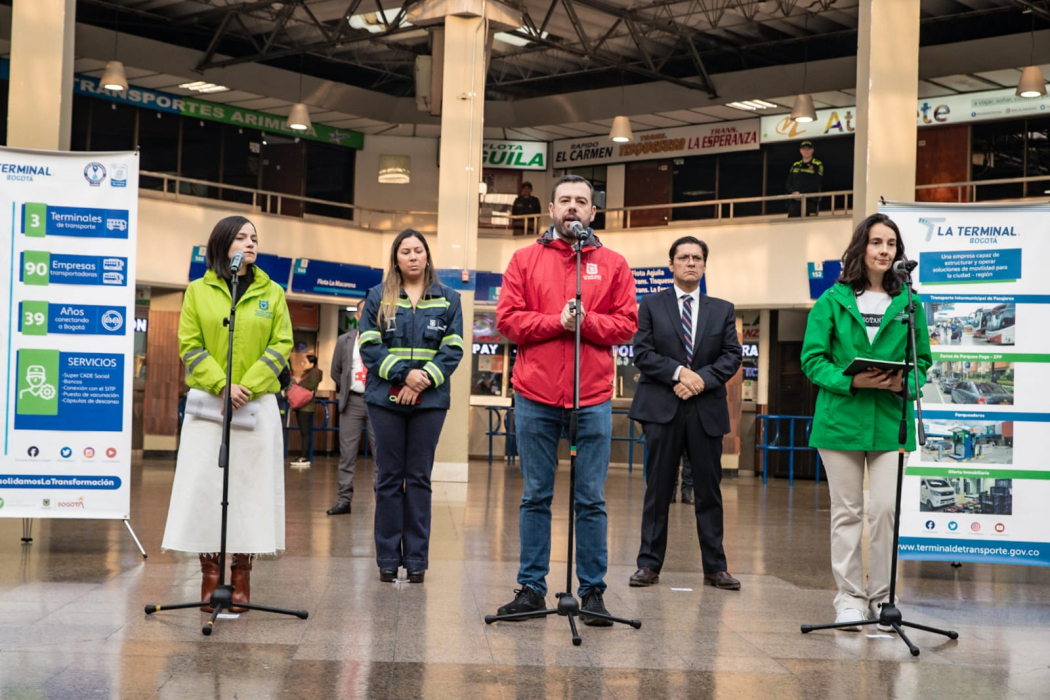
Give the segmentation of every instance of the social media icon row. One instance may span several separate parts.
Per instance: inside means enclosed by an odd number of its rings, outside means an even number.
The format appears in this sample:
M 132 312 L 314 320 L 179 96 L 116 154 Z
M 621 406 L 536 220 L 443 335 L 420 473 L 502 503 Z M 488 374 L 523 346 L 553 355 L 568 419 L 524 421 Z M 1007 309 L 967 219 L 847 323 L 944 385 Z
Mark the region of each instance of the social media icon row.
M 66 446 L 61 448 L 60 453 L 61 459 L 71 459 L 73 456 L 73 451 L 71 447 Z M 93 459 L 97 453 L 93 447 L 85 447 L 82 453 L 84 458 L 89 459 Z M 36 458 L 41 455 L 40 449 L 36 446 L 30 446 L 27 450 L 28 457 Z M 119 453 L 115 447 L 108 447 L 105 452 L 106 459 L 115 459 Z
M 958 522 L 953 520 L 948 522 L 947 526 L 950 531 L 954 532 L 958 530 L 959 526 Z M 925 523 L 925 528 L 930 531 L 934 530 L 937 527 L 935 521 L 931 520 L 927 520 Z M 975 521 L 970 524 L 971 531 L 976 533 L 981 531 L 981 524 Z M 1001 523 L 995 523 L 994 528 L 997 533 L 1001 533 L 1005 532 L 1006 528 L 1005 524 Z

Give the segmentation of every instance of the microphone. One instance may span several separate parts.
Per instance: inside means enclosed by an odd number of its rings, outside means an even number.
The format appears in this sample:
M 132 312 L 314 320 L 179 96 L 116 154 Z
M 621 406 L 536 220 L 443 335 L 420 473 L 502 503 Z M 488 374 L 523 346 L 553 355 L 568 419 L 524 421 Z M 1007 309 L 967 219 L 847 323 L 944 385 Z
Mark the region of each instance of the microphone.
M 902 259 L 895 262 L 892 269 L 897 274 L 906 276 L 918 266 L 918 261 Z
M 240 269 L 243 263 L 244 257 L 243 252 L 237 251 L 232 257 L 230 263 L 230 269 L 232 273 L 237 273 Z
M 571 221 L 568 226 L 569 232 L 575 238 L 578 240 L 583 240 L 587 238 L 588 234 L 586 227 L 579 221 Z

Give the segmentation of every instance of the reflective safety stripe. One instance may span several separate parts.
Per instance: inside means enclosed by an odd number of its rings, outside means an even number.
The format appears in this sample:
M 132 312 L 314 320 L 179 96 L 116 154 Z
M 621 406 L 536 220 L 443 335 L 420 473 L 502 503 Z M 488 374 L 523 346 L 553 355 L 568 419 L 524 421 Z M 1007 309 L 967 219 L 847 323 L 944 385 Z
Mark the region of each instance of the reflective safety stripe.
M 202 351 L 195 354 L 191 362 L 187 366 L 187 373 L 191 374 L 200 363 L 211 355 L 206 351 Z
M 385 380 L 390 380 L 389 372 L 400 359 L 394 354 L 388 354 L 381 364 L 379 370 L 379 377 Z
M 281 353 L 277 351 L 272 348 L 267 348 L 264 354 L 270 355 L 278 363 L 282 370 L 288 367 L 287 362 Z M 280 374 L 280 370 L 276 373 Z
M 260 357 L 260 361 L 266 365 L 273 371 L 275 375 L 280 376 L 282 369 L 275 364 L 265 353 L 264 355 Z
M 440 308 L 450 308 L 450 303 L 447 299 L 442 297 L 443 298 L 438 298 L 423 300 L 417 303 L 416 307 L 417 309 Z
M 394 348 L 389 348 L 389 352 L 401 359 L 410 360 L 425 360 L 432 359 L 437 355 L 437 351 L 423 348 L 406 348 L 396 347 Z
M 456 334 L 451 334 L 446 336 L 442 339 L 441 346 L 449 345 L 458 347 L 462 349 L 463 347 L 463 339 L 460 335 Z
M 201 353 L 207 354 L 207 351 L 203 348 L 196 348 L 188 351 L 183 355 L 182 360 L 184 364 L 189 365 L 192 358 Z
M 439 386 L 444 383 L 445 377 L 442 371 L 435 363 L 427 362 L 423 369 L 430 374 L 434 382 L 435 386 Z
M 369 330 L 360 334 L 360 344 L 365 344 L 369 342 L 381 342 L 382 336 L 380 332 L 376 330 Z

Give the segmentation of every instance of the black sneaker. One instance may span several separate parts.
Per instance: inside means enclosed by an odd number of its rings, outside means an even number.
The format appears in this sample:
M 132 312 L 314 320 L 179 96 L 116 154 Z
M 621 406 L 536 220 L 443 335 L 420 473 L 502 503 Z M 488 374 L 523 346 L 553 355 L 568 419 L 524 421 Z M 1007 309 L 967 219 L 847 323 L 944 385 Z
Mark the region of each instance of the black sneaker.
M 513 601 L 500 607 L 497 612 L 499 616 L 540 611 L 545 610 L 545 599 L 543 595 L 528 586 L 523 586 L 522 588 L 515 591 L 516 595 Z M 519 618 L 510 621 L 524 620 L 529 618 Z
M 593 589 L 582 596 L 582 602 L 580 618 L 585 625 L 606 627 L 614 625 L 612 621 L 605 619 L 592 617 L 585 613 L 589 612 L 599 613 L 607 615 L 609 614 L 604 604 L 602 593 L 595 589 Z

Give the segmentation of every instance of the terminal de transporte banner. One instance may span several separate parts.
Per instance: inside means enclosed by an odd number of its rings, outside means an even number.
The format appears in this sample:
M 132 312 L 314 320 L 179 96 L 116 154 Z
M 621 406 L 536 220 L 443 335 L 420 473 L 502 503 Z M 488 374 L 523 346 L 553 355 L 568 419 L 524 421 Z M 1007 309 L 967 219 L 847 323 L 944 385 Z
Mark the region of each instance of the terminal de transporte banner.
M 0 306 L 6 313 L 0 325 L 0 354 L 5 360 L 1 388 L 4 393 L 0 461 L 0 517 L 126 519 L 129 511 L 134 357 L 135 269 L 139 162 L 137 153 L 64 153 L 0 148 Z
M 910 455 L 903 482 L 899 552 L 900 559 L 1050 565 L 1050 463 L 1046 456 L 1050 442 L 1044 443 L 1050 425 L 1050 277 L 1042 270 L 1050 256 L 1050 204 L 973 204 L 889 203 L 879 208 L 899 225 L 908 257 L 920 263 L 913 273 L 928 325 L 915 331 L 930 337 L 933 363 L 923 390 L 923 420 L 928 442 Z

